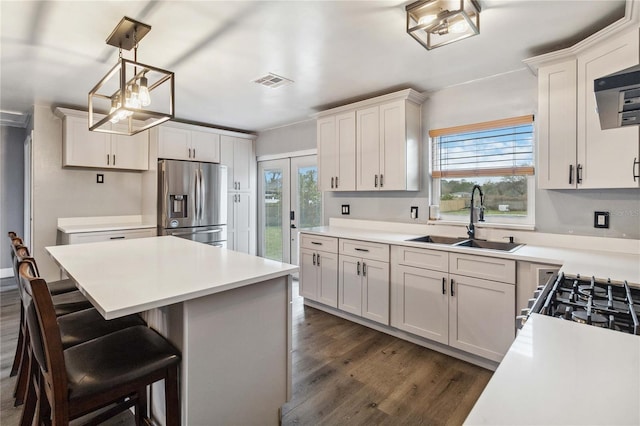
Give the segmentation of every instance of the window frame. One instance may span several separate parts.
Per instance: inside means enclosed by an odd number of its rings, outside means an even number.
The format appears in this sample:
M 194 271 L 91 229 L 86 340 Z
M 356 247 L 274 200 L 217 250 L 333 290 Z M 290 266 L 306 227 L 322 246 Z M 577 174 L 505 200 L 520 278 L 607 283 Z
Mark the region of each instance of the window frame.
M 485 216 L 485 225 L 494 226 L 518 227 L 535 228 L 535 202 L 536 180 L 535 172 L 536 156 L 536 132 L 533 114 L 510 118 L 452 127 L 432 130 L 429 131 L 429 146 L 430 150 L 429 173 L 431 181 L 431 204 L 440 205 L 441 189 L 441 180 L 462 178 L 470 180 L 477 178 L 488 178 L 506 176 L 527 176 L 527 215 L 519 217 L 504 215 Z M 436 163 L 435 154 L 436 138 L 443 136 L 518 126 L 527 124 L 532 125 L 532 166 L 478 169 L 458 171 L 454 170 L 442 172 L 433 168 Z M 468 216 L 454 215 L 440 212 L 439 221 L 455 224 L 468 224 Z

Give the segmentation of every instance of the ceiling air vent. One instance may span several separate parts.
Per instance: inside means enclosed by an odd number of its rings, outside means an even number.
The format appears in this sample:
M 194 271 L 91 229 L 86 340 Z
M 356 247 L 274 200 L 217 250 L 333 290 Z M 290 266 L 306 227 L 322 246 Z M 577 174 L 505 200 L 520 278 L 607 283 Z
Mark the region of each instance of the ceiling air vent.
M 272 73 L 268 73 L 268 74 L 255 80 L 253 82 L 267 87 L 274 88 L 280 87 L 289 84 L 293 83 L 294 81 L 278 75 Z

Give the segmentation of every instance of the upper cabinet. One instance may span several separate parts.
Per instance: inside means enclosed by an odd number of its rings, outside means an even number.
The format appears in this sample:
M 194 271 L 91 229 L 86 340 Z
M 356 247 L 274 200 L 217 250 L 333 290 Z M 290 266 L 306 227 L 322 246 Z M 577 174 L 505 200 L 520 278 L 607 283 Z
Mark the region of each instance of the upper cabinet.
M 63 120 L 62 128 L 63 150 L 63 167 L 71 166 L 107 169 L 148 170 L 149 136 L 147 131 L 131 136 L 112 134 L 92 131 L 88 130 L 87 112 L 59 108 L 55 111 Z M 115 128 L 119 125 L 111 125 Z
M 421 94 L 411 89 L 401 91 L 322 112 L 317 116 L 317 133 L 320 176 L 320 186 L 322 191 L 354 191 L 403 190 L 408 191 L 420 189 L 420 140 L 421 136 L 420 117 L 421 104 L 426 100 Z
M 220 163 L 220 135 L 211 131 L 172 127 L 169 125 L 161 125 L 158 134 L 158 158 L 209 162 L 216 163 Z
M 594 79 L 640 64 L 640 51 L 639 32 L 637 28 L 607 37 L 596 35 L 567 50 L 566 55 L 562 51 L 525 61 L 531 66 L 538 68 L 538 114 L 537 118 L 538 138 L 538 187 L 544 189 L 599 188 L 640 188 L 636 163 L 640 158 L 640 127 L 636 126 L 613 129 L 601 130 L 594 96 Z
M 222 135 L 220 145 L 221 163 L 227 166 L 228 170 L 228 189 L 231 191 L 252 191 L 253 185 L 252 172 L 255 162 L 255 155 L 253 149 L 253 140 Z

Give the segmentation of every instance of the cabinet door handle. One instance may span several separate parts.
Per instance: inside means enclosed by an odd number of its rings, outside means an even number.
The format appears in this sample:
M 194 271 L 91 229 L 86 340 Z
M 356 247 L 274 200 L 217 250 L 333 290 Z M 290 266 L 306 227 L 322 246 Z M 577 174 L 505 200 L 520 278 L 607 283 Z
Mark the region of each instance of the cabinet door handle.
M 335 180 L 335 188 L 337 189 L 339 187 L 338 182 L 338 178 L 336 175 Z
M 107 165 L 110 165 L 110 156 L 111 155 L 107 154 Z
M 358 260 L 357 265 L 357 274 L 359 277 L 360 273 L 360 263 Z
M 334 179 L 336 178 L 332 177 L 331 178 L 331 187 L 333 190 L 334 186 Z
M 320 255 L 318 252 L 316 260 L 317 266 L 320 266 Z
M 116 163 L 116 156 L 117 155 L 113 154 L 113 164 L 115 167 Z
M 376 173 L 374 183 L 374 187 L 376 187 L 377 189 L 378 185 L 378 176 Z
M 384 175 L 380 174 L 380 186 L 382 189 L 383 185 L 383 176 Z
M 121 239 L 125 239 L 125 236 L 120 236 L 116 237 L 110 237 L 111 240 Z
M 362 267 L 362 275 L 363 277 L 366 276 L 366 264 L 367 263 L 363 262 Z
M 238 182 L 238 190 L 241 190 L 241 184 L 242 183 Z
M 191 148 L 188 148 L 188 158 L 191 158 Z
M 359 248 L 355 248 L 356 251 L 366 252 L 370 252 L 369 251 L 368 249 Z
M 442 294 L 445 295 L 446 293 L 446 277 L 443 277 L 442 280 Z
M 316 253 L 314 253 L 313 256 L 313 265 L 316 266 Z
M 452 278 L 450 281 L 450 286 L 451 296 L 455 296 L 454 285 L 454 281 Z
M 311 244 L 316 245 L 323 245 L 321 244 L 323 243 L 319 242 L 312 241 Z
M 636 165 L 640 166 L 640 161 L 637 161 L 637 158 L 634 157 L 633 164 L 633 169 L 632 171 L 634 182 L 636 182 L 636 179 L 640 178 L 640 167 L 638 167 L 638 172 L 637 176 L 635 172 L 636 168 Z
M 582 182 L 582 170 L 583 168 L 581 164 L 578 164 L 576 168 L 576 182 L 577 184 L 581 184 Z
M 195 160 L 196 156 L 196 150 L 194 147 L 193 152 L 193 157 Z
M 571 163 L 569 166 L 569 183 L 570 185 L 573 184 L 573 166 Z

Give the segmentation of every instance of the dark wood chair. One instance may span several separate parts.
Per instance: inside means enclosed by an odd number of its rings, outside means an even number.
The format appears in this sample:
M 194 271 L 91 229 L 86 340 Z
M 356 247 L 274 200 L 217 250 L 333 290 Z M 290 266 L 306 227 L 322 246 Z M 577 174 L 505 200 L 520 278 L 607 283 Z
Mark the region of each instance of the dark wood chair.
M 141 418 L 146 412 L 146 386 L 163 379 L 165 386 L 166 420 L 167 426 L 179 425 L 181 421 L 178 378 L 180 352 L 158 333 L 145 326 L 130 327 L 64 350 L 52 299 L 44 280 L 33 276 L 28 263 L 21 263 L 19 268 L 20 278 L 30 298 L 25 314 L 30 332 L 30 341 L 37 368 L 33 369 L 36 380 L 31 381 L 25 406 L 37 406 L 37 424 L 66 425 L 72 420 L 113 404 L 118 405 L 98 415 L 90 424 L 101 421 L 124 409 L 135 406 L 137 424 L 141 424 Z

